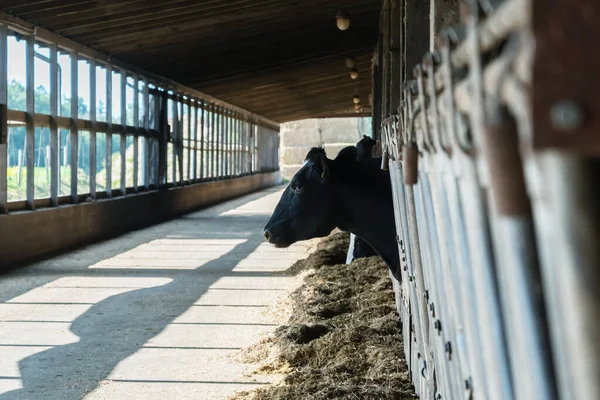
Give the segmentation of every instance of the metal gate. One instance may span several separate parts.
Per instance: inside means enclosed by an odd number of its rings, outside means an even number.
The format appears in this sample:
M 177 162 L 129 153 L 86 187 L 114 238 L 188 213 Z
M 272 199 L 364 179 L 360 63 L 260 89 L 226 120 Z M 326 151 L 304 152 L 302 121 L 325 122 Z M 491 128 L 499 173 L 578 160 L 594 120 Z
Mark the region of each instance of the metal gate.
M 404 22 L 402 36 L 409 37 L 411 1 L 384 1 L 382 35 L 376 64 L 375 103 L 380 105 L 380 130 L 384 159 L 393 183 L 398 243 L 402 261 L 402 284 L 395 282 L 398 308 L 403 321 L 405 354 L 417 392 L 422 399 L 600 399 L 600 234 L 600 198 L 597 126 L 598 106 L 592 91 L 599 83 L 589 83 L 600 70 L 599 56 L 583 51 L 600 33 L 590 18 L 600 16 L 598 2 L 549 0 L 465 1 L 460 4 L 461 25 L 445 28 L 435 37 L 432 50 L 413 69 L 408 60 L 405 43 L 400 46 L 405 64 L 394 60 L 394 30 L 395 6 Z M 407 66 L 413 74 L 395 87 L 395 80 Z M 577 61 L 588 76 L 577 76 Z M 392 107 L 396 97 L 400 107 Z

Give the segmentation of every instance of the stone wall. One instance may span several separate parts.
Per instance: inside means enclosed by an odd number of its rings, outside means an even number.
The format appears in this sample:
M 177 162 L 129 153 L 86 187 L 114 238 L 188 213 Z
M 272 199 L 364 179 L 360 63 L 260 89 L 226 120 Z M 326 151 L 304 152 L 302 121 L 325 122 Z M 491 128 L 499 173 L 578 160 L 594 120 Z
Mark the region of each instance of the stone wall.
M 302 165 L 305 157 L 311 147 L 323 145 L 329 158 L 335 158 L 340 150 L 347 146 L 356 144 L 363 135 L 372 136 L 371 118 L 347 118 L 308 119 L 280 124 L 280 166 L 283 179 L 290 179 L 299 169 Z

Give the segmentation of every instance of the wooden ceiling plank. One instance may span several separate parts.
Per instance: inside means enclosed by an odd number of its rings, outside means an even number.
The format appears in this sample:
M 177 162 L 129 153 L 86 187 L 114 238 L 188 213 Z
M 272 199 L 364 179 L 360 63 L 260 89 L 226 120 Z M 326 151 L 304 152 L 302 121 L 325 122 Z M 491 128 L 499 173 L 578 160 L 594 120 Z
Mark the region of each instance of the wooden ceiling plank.
M 256 10 L 255 6 L 251 1 L 248 5 L 242 6 L 234 13 L 226 13 L 220 12 L 208 13 L 191 10 L 183 15 L 164 13 L 136 19 L 135 24 L 123 23 L 110 27 L 103 27 L 96 29 L 82 28 L 80 33 L 63 30 L 61 33 L 74 36 L 79 40 L 88 41 L 100 46 L 107 45 L 114 46 L 121 43 L 132 45 L 132 41 L 149 44 L 164 42 L 168 39 L 179 39 L 180 36 L 195 35 L 196 39 L 196 45 L 204 45 L 206 35 L 211 33 L 219 38 L 221 42 L 231 39 L 230 34 L 240 38 L 242 32 L 246 29 L 257 28 L 259 32 L 278 30 L 291 32 L 317 24 L 331 23 L 328 18 L 335 13 L 337 6 L 320 6 L 320 13 L 308 10 L 299 10 L 295 12 L 279 9 L 271 10 L 267 9 L 243 13 L 239 12 L 246 9 Z M 379 13 L 376 9 L 370 7 L 364 12 Z M 269 0 L 275 3 L 280 0 Z

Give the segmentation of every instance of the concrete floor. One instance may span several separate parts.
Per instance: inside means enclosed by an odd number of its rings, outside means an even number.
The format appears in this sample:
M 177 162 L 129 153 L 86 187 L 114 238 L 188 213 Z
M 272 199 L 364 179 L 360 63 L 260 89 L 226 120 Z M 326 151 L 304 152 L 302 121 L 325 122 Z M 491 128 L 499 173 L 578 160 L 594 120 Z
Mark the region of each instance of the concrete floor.
M 242 376 L 250 367 L 236 363 L 232 356 L 240 349 L 257 341 L 262 334 L 274 329 L 276 320 L 265 311 L 289 289 L 294 279 L 273 274 L 290 266 L 295 260 L 306 256 L 308 243 L 298 244 L 289 249 L 279 250 L 263 242 L 261 231 L 283 190 L 279 187 L 248 196 L 147 229 L 133 232 L 119 238 L 71 252 L 0 277 L 0 400 L 151 399 L 224 399 L 237 390 L 247 390 L 270 381 L 266 377 L 259 380 Z

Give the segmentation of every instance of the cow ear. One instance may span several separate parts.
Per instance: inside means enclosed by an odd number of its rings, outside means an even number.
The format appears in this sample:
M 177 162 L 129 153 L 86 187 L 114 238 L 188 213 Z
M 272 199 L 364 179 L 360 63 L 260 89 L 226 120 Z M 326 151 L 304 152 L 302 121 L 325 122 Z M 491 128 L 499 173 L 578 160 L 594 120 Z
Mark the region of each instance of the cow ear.
M 322 182 L 324 182 L 328 179 L 329 173 L 328 164 L 328 160 L 325 151 L 322 147 L 315 147 L 310 150 L 305 158 L 305 161 L 312 162 L 315 170 L 318 174 Z
M 320 175 L 322 183 L 326 182 L 329 178 L 329 174 L 328 161 L 326 156 L 321 157 L 320 166 Z

